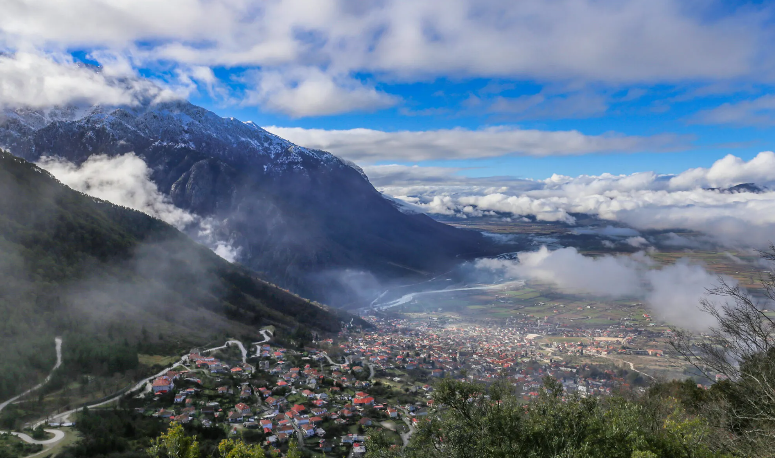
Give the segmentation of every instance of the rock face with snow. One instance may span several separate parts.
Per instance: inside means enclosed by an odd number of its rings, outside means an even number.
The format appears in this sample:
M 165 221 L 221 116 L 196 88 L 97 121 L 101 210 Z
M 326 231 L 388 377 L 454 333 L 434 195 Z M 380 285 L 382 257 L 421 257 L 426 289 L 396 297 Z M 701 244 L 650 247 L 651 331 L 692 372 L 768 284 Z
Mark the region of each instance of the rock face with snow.
M 102 107 L 7 111 L 0 116 L 0 146 L 23 158 L 34 161 L 43 156 L 58 156 L 79 164 L 94 154 L 118 155 L 133 152 L 149 165 L 154 183 L 178 206 L 213 220 L 222 239 L 227 238 L 240 248 L 239 262 L 300 293 L 338 305 L 367 299 L 356 294 L 359 286 L 349 284 L 353 272 L 368 271 L 381 280 L 435 273 L 462 259 L 492 253 L 493 245 L 478 233 L 460 230 L 437 222 L 423 214 L 402 211 L 376 191 L 358 167 L 327 152 L 299 147 L 250 123 L 222 117 L 187 102 L 177 101 L 137 107 Z

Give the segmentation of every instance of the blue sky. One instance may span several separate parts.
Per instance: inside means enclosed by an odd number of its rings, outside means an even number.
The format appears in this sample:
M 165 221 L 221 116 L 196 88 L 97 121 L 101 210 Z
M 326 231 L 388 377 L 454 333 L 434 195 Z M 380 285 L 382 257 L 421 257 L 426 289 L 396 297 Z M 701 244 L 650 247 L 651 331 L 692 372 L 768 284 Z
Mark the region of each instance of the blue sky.
M 454 175 L 474 177 L 503 176 L 542 179 L 552 175 L 625 174 L 647 171 L 673 175 L 694 167 L 708 167 L 729 153 L 748 161 L 761 151 L 773 149 L 775 117 L 775 54 L 773 50 L 773 1 L 626 0 L 430 0 L 411 2 L 396 0 L 269 0 L 261 3 L 244 0 L 141 0 L 124 5 L 102 0 L 18 0 L 0 18 L 0 105 L 42 106 L 59 103 L 132 103 L 151 90 L 140 82 L 127 87 L 116 82 L 144 80 L 223 115 L 253 121 L 304 146 L 330 150 L 367 168 L 391 164 L 446 168 Z M 102 75 L 76 66 L 80 61 L 102 66 Z
M 382 85 L 381 89 L 400 98 L 400 106 L 374 111 L 296 118 L 251 107 L 229 106 L 205 96 L 192 98 L 192 102 L 206 107 L 224 116 L 231 116 L 244 120 L 252 120 L 260 125 L 335 130 L 365 128 L 386 131 L 411 131 L 462 128 L 474 130 L 489 126 L 517 126 L 521 128 L 553 131 L 576 130 L 592 135 L 614 132 L 627 135 L 647 136 L 667 133 L 685 136 L 684 141 L 667 151 L 644 149 L 630 152 L 558 157 L 530 157 L 507 155 L 495 158 L 421 161 L 385 160 L 374 162 L 381 165 L 391 163 L 466 168 L 461 174 L 471 176 L 511 175 L 523 178 L 543 179 L 554 173 L 570 175 L 610 173 L 627 174 L 642 171 L 653 171 L 664 174 L 676 174 L 693 167 L 707 167 L 729 153 L 748 160 L 761 151 L 772 150 L 775 133 L 771 125 L 704 124 L 693 119 L 698 113 L 724 104 L 748 100 L 751 94 L 733 94 L 680 100 L 692 87 L 639 86 L 618 91 L 625 94 L 631 89 L 644 92 L 635 100 L 615 101 L 598 113 L 575 115 L 565 118 L 562 112 L 549 112 L 534 116 L 517 113 L 489 113 L 476 107 L 467 107 L 465 101 L 478 94 L 493 80 L 477 80 L 452 82 L 444 80 L 415 84 Z M 502 91 L 497 94 L 510 97 L 532 96 L 541 92 L 543 86 L 536 82 L 496 81 L 502 85 L 515 85 L 514 89 Z M 767 94 L 767 86 L 748 90 L 753 94 Z

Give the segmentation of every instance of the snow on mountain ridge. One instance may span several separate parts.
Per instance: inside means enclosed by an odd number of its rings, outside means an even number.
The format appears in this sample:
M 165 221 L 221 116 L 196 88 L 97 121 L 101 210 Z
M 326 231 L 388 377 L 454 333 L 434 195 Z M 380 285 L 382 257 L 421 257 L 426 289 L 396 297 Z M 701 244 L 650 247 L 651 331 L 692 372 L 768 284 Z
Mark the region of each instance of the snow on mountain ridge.
M 354 165 L 327 152 L 301 147 L 263 129 L 251 121 L 243 122 L 233 117 L 221 117 L 210 111 L 186 101 L 179 100 L 130 106 L 109 107 L 102 106 L 78 107 L 74 106 L 50 108 L 42 110 L 22 109 L 6 110 L 0 114 L 0 130 L 6 129 L 6 137 L 15 138 L 27 136 L 32 132 L 39 131 L 55 123 L 77 123 L 91 131 L 103 128 L 116 143 L 130 135 L 146 138 L 151 144 L 199 149 L 214 156 L 230 156 L 234 157 L 256 155 L 267 156 L 279 165 L 301 167 L 305 157 L 317 162 L 330 165 L 340 163 L 350 167 Z M 355 165 L 355 169 L 363 175 L 361 170 Z M 0 144 L 5 149 L 11 145 Z M 15 121 L 15 126 L 8 122 Z

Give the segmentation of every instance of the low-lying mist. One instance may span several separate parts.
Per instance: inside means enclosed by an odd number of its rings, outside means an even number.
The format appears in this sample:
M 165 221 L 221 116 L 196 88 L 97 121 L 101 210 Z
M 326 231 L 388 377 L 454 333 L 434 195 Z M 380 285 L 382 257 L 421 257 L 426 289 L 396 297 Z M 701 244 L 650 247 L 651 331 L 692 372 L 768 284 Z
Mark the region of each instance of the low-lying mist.
M 166 222 L 185 232 L 199 242 L 209 247 L 218 255 L 231 262 L 236 261 L 241 250 L 219 232 L 218 222 L 211 218 L 204 218 L 176 206 L 164 195 L 150 179 L 151 171 L 143 160 L 131 152 L 120 156 L 94 155 L 79 165 L 57 157 L 44 157 L 35 164 L 48 171 L 64 184 L 85 194 L 105 200 L 118 205 L 137 210 Z
M 482 259 L 475 262 L 476 269 L 501 275 L 506 279 L 523 279 L 550 283 L 565 291 L 585 293 L 612 299 L 628 299 L 644 301 L 657 317 L 671 324 L 695 331 L 701 331 L 714 324 L 713 317 L 699 309 L 700 302 L 710 289 L 717 285 L 719 277 L 709 271 L 702 265 L 685 258 L 680 259 L 674 264 L 659 267 L 644 251 L 629 255 L 608 255 L 597 257 L 584 256 L 574 248 L 563 248 L 552 251 L 544 246 L 536 251 L 519 253 L 516 260 Z M 736 283 L 734 279 L 725 278 L 731 285 Z

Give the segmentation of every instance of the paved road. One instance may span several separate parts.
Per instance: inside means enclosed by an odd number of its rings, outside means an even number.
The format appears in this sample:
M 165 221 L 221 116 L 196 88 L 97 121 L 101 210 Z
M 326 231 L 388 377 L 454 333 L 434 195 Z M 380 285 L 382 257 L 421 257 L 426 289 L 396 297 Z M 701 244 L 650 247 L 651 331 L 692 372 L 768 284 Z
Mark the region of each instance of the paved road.
M 184 365 L 188 360 L 188 355 L 185 355 L 177 362 L 155 374 L 140 381 L 129 390 L 129 392 L 144 389 L 149 382 L 178 366 Z M 29 442 L 34 440 L 26 434 L 14 432 L 10 433 L 29 443 L 52 444 L 64 439 L 65 435 L 62 431 L 51 429 L 46 429 L 46 431 L 53 433 L 55 437 L 46 441 L 34 442 Z M 38 426 L 47 422 L 57 422 L 62 423 L 71 415 L 83 409 L 79 408 L 60 413 L 38 422 L 32 425 L 33 429 Z M 101 402 L 89 405 L 89 409 L 103 406 L 115 402 L 127 393 L 122 393 Z M 242 344 L 236 341 L 228 341 L 224 346 L 208 349 L 203 352 L 209 352 L 224 348 L 230 343 L 238 343 L 243 353 L 244 359 L 247 353 Z M 54 369 L 58 368 L 61 364 L 61 339 L 57 338 L 57 348 L 58 362 Z M 18 398 L 19 397 L 9 400 L 1 406 L 3 407 Z M 20 397 L 29 392 L 40 387 L 40 385 L 19 396 Z M 44 382 L 49 381 L 50 376 Z
M 637 370 L 632 362 L 626 361 L 618 358 L 614 358 L 607 355 L 599 355 L 602 357 L 627 364 L 630 368 L 633 371 L 650 378 L 653 380 L 656 380 L 653 376 L 641 371 Z
M 24 396 L 40 388 L 44 385 L 49 382 L 54 372 L 61 366 L 62 362 L 62 339 L 58 336 L 55 340 L 55 344 L 57 359 L 57 361 L 51 372 L 49 374 L 44 381 L 19 395 L 12 398 L 0 404 L 0 412 L 6 407 L 10 404 L 14 402 Z
M 238 346 L 242 354 L 242 362 L 245 363 L 247 359 L 247 351 L 242 342 L 235 340 L 228 340 L 224 345 L 202 351 L 202 353 L 207 353 L 219 350 L 225 349 L 229 346 L 233 344 Z
M 324 356 L 327 360 L 332 366 L 336 366 L 337 367 L 342 365 L 343 364 L 334 363 L 332 359 L 326 354 L 328 353 L 324 353 Z
M 407 417 L 406 415 L 402 415 L 402 419 L 406 424 L 409 428 L 409 431 L 405 433 L 400 434 L 400 436 L 403 442 L 403 446 L 405 447 L 407 446 L 412 435 L 415 431 L 414 427 L 412 426 L 410 421 Z
M 60 367 L 62 362 L 62 356 L 61 352 L 62 338 L 56 338 L 56 342 L 57 362 L 53 369 L 51 374 L 40 384 L 23 393 L 0 404 L 0 411 L 11 403 L 35 390 L 39 388 L 49 381 L 54 371 Z M 65 437 L 65 433 L 61 430 L 49 429 L 44 430 L 55 435 L 53 438 L 42 441 L 36 441 L 26 434 L 17 432 L 10 432 L 27 443 L 46 445 L 53 444 L 60 441 Z M 129 390 L 129 392 L 147 388 L 146 385 L 151 381 L 178 366 L 184 365 L 188 360 L 188 355 L 185 355 L 178 361 L 158 373 L 144 379 L 139 382 Z M 75 409 L 60 413 L 38 422 L 33 425 L 34 428 L 47 422 L 63 422 L 72 414 L 83 409 Z M 241 342 L 234 340 L 229 340 L 222 346 L 202 351 L 205 353 L 225 348 L 231 344 L 237 344 L 241 351 L 243 356 L 243 362 L 246 362 L 247 356 L 247 351 Z M 90 408 L 100 407 L 116 401 L 127 393 L 122 393 L 102 402 L 97 403 L 87 406 Z M 269 341 L 270 337 L 266 331 L 261 331 L 264 340 L 254 344 L 260 344 Z M 300 444 L 303 444 L 303 435 L 299 429 L 298 433 L 301 438 Z
M 304 435 L 304 434 L 300 428 L 294 423 L 296 422 L 292 422 L 291 424 L 294 429 L 296 433 L 297 439 L 297 444 L 298 448 L 305 448 Z
M 184 365 L 184 363 L 189 359 L 187 355 L 180 359 L 180 360 L 156 374 L 140 381 L 129 390 L 101 402 L 89 405 L 88 408 L 100 407 L 114 402 L 123 397 L 126 393 L 146 388 L 147 384 L 156 378 L 163 375 L 170 370 L 178 366 Z M 60 413 L 34 424 L 33 427 L 37 427 L 39 425 L 48 422 L 65 422 L 70 415 L 83 409 L 82 407 L 78 409 L 74 409 Z
M 269 331 L 265 330 L 261 330 L 260 332 L 264 338 L 264 340 L 258 342 L 254 342 L 250 345 L 255 345 L 256 347 L 256 352 L 255 356 L 260 356 L 261 348 L 261 344 L 268 342 L 271 339 Z
M 65 437 L 65 433 L 63 431 L 54 429 L 45 429 L 43 430 L 54 435 L 54 437 L 50 439 L 46 440 L 36 440 L 24 433 L 16 432 L 11 432 L 10 434 L 15 436 L 30 444 L 34 444 L 47 445 L 55 443 L 61 440 Z

